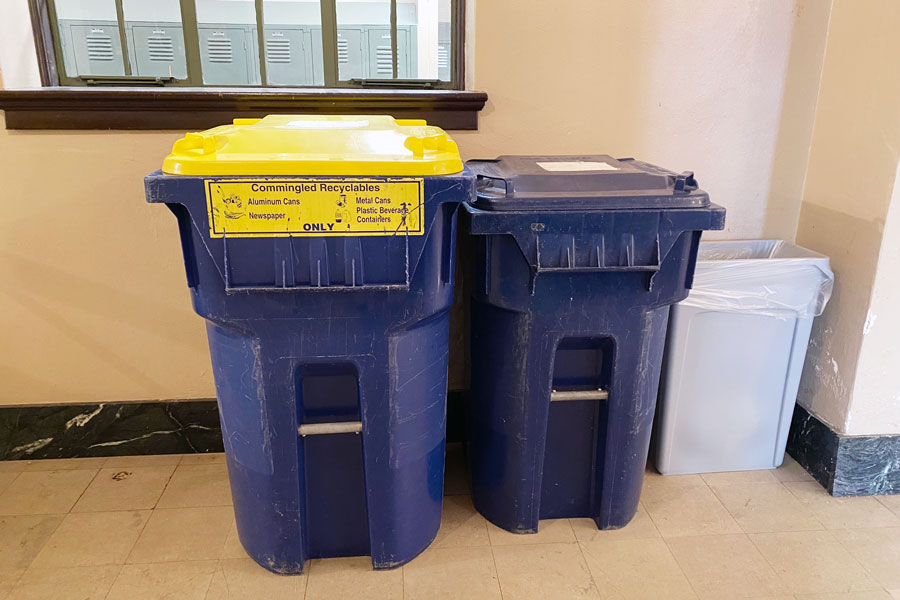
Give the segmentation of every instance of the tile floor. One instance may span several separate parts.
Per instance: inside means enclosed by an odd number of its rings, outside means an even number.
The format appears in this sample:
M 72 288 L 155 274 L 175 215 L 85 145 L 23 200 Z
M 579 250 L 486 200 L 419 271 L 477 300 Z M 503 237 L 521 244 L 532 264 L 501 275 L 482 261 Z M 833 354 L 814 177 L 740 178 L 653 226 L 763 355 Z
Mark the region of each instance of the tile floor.
M 721 598 L 870 600 L 900 598 L 900 496 L 832 499 L 794 461 L 775 471 L 665 477 L 648 472 L 638 515 L 624 530 L 601 532 L 587 519 L 544 520 L 537 535 L 514 535 L 492 526 L 472 509 L 459 447 L 448 448 L 448 468 L 442 528 L 432 546 L 408 565 L 392 571 L 372 572 L 367 557 L 310 561 L 305 575 L 288 577 L 269 574 L 246 557 L 236 537 L 223 455 L 153 456 L 0 463 L 0 600 L 287 599 L 558 599 L 644 599 Z

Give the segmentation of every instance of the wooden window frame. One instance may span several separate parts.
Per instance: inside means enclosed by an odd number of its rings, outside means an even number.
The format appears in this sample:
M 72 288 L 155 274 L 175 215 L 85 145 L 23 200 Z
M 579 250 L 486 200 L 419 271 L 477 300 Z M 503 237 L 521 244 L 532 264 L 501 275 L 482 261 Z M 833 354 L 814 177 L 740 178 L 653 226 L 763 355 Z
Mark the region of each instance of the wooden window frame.
M 334 62 L 334 71 L 325 70 L 327 87 L 197 87 L 185 84 L 160 86 L 100 85 L 64 85 L 72 82 L 62 73 L 59 45 L 54 43 L 55 17 L 51 0 L 28 0 L 42 88 L 29 90 L 0 90 L 0 109 L 4 110 L 7 129 L 199 129 L 214 126 L 235 118 L 259 117 L 275 113 L 348 114 L 389 114 L 399 118 L 421 118 L 446 129 L 477 129 L 478 113 L 487 101 L 486 93 L 459 89 L 405 88 L 389 80 L 338 81 L 336 74 L 336 22 L 323 20 L 323 39 L 327 34 L 334 38 L 333 43 L 324 45 L 324 60 Z M 451 59 L 452 87 L 463 87 L 465 79 L 465 0 L 453 0 L 452 39 L 455 47 Z M 262 0 L 255 0 L 257 9 L 257 28 L 260 45 L 264 34 L 260 25 Z M 396 34 L 392 39 L 393 69 L 397 72 Z M 192 43 L 188 38 L 189 21 L 184 21 L 186 47 Z M 392 30 L 396 30 L 395 0 L 392 4 Z M 261 76 L 265 82 L 265 60 L 261 59 Z M 124 21 L 119 14 L 120 34 Z M 118 10 L 121 14 L 121 0 L 117 0 Z M 324 4 L 334 8 L 333 0 Z M 260 57 L 266 56 L 261 48 Z

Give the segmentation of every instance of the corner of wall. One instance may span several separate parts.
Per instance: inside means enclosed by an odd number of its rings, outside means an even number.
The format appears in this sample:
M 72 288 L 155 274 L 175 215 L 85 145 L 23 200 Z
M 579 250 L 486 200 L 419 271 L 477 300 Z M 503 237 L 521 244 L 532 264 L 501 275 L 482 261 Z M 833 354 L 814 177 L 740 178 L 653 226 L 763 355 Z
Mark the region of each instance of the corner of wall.
M 900 152 L 900 119 L 896 119 L 896 107 L 900 99 L 900 70 L 887 68 L 885 60 L 900 65 L 895 57 L 900 55 L 900 42 L 894 34 L 893 25 L 900 16 L 900 5 L 860 5 L 847 0 L 835 0 L 832 4 L 810 147 L 796 236 L 797 242 L 829 256 L 836 279 L 834 293 L 825 313 L 815 321 L 797 402 L 838 433 L 870 434 L 854 407 L 860 400 L 860 369 L 871 369 L 863 360 L 865 333 L 872 326 L 869 313 L 877 280 L 879 257 L 883 255 L 885 221 L 892 199 Z M 852 186 L 836 184 L 837 173 L 851 173 Z

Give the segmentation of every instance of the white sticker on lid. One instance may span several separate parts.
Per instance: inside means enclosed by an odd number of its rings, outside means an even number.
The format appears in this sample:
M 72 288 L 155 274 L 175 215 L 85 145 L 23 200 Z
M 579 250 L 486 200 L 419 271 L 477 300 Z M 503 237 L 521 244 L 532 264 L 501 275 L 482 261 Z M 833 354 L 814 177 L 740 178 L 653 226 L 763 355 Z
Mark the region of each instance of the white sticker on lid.
M 538 166 L 547 171 L 558 172 L 591 171 L 612 171 L 620 169 L 605 162 L 593 161 L 560 161 L 556 162 L 536 162 Z
M 369 126 L 369 120 L 339 120 L 335 121 L 321 120 L 291 120 L 285 124 L 277 125 L 274 128 L 281 129 L 323 130 L 342 129 L 359 129 Z

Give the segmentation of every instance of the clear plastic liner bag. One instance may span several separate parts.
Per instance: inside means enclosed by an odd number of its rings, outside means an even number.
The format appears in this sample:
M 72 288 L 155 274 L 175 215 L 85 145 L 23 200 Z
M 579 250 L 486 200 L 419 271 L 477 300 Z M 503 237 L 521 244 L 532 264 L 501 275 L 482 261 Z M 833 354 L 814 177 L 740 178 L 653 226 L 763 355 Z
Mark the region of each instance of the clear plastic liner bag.
M 744 241 L 701 242 L 692 289 L 688 297 L 681 304 L 715 311 L 736 312 L 766 315 L 781 318 L 804 318 L 821 315 L 832 293 L 834 277 L 828 257 L 781 240 L 742 240 Z

